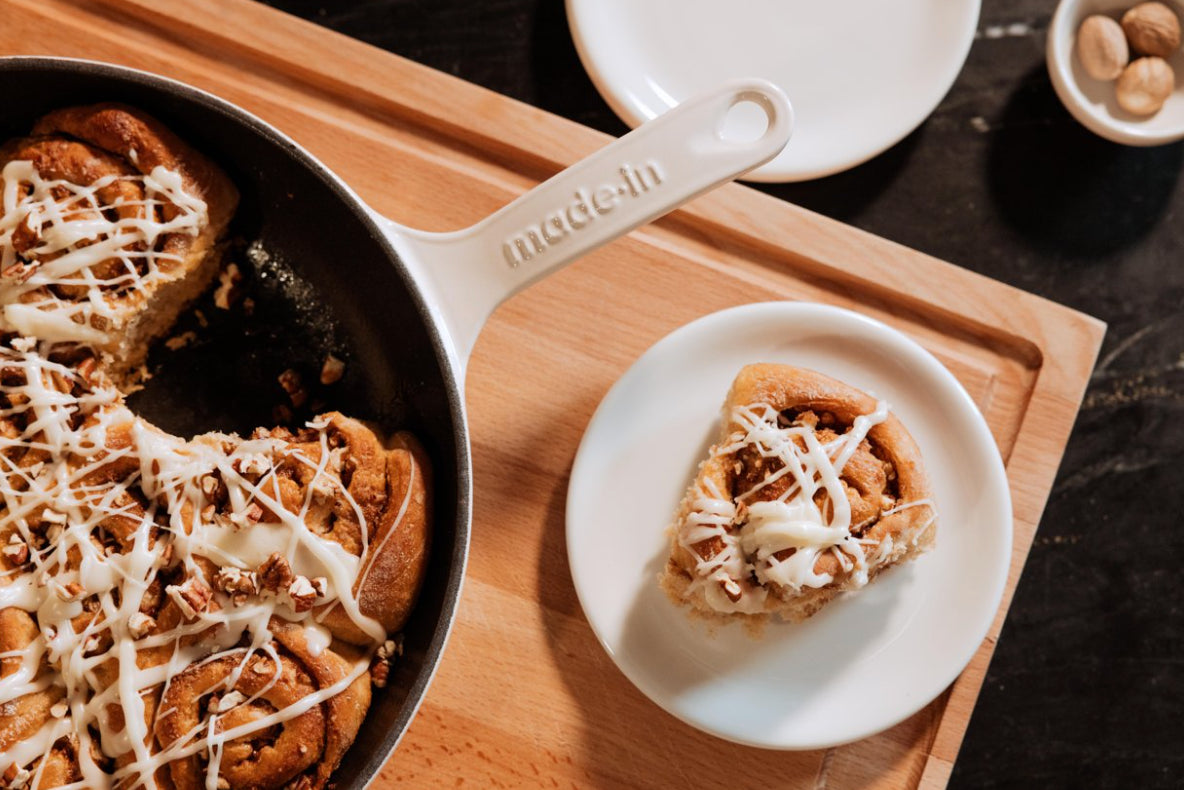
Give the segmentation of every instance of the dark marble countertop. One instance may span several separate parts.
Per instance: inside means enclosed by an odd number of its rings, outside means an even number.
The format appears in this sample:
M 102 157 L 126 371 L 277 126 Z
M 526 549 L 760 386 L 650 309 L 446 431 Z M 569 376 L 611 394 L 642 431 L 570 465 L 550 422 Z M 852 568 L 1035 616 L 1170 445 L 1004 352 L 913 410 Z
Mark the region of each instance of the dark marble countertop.
M 1108 143 L 1079 126 L 1057 101 L 1044 66 L 1044 41 L 1055 3 L 1050 0 L 986 0 L 967 64 L 949 94 L 925 124 L 887 152 L 853 170 L 812 183 L 759 187 L 773 195 L 1097 316 L 1110 330 L 953 774 L 950 788 L 1184 787 L 1184 606 L 1184 575 L 1177 564 L 1184 555 L 1184 475 L 1184 359 L 1184 188 L 1179 183 L 1184 143 L 1140 150 Z M 627 130 L 598 95 L 576 57 L 561 0 L 271 0 L 271 4 L 375 45 L 616 136 Z

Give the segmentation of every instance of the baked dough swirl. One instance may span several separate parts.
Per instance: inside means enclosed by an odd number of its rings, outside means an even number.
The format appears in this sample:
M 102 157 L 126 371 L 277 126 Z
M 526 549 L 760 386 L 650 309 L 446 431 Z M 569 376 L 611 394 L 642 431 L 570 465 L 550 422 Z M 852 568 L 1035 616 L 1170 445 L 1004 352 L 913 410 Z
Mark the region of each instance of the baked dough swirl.
M 324 414 L 299 431 L 259 431 L 248 439 L 213 433 L 187 441 L 166 434 L 133 415 L 101 372 L 85 376 L 18 343 L 19 349 L 0 349 L 0 461 L 8 472 L 0 484 L 0 751 L 9 764 L 0 766 L 7 786 L 151 787 L 322 788 L 353 741 L 370 702 L 371 667 L 397 650 L 387 636 L 404 624 L 423 576 L 429 541 L 429 478 L 423 450 L 406 434 L 385 448 L 369 428 L 337 413 Z
M 727 397 L 721 434 L 684 498 L 670 531 L 671 556 L 659 581 L 672 599 L 711 619 L 742 619 L 757 624 L 773 614 L 790 621 L 804 621 L 842 591 L 860 589 L 886 568 L 924 552 L 934 544 L 937 514 L 917 446 L 907 430 L 882 401 L 814 371 L 782 365 L 753 364 L 740 371 Z
M 385 441 L 368 426 L 332 411 L 294 429 L 258 430 L 247 438 L 215 432 L 187 440 L 163 432 L 130 412 L 117 385 L 129 385 L 151 339 L 161 334 L 216 273 L 237 194 L 223 173 L 152 118 L 130 107 L 105 104 L 59 110 L 38 121 L 30 136 L 0 147 L 0 617 L 0 788 L 206 788 L 249 790 L 324 788 L 358 733 L 370 703 L 372 686 L 382 686 L 423 580 L 430 543 L 430 468 L 415 437 L 402 432 Z
M 100 355 L 108 372 L 121 377 L 143 362 L 149 342 L 172 325 L 180 311 L 208 286 L 219 270 L 224 247 L 221 243 L 237 205 L 238 193 L 224 174 L 155 119 L 135 109 L 112 103 L 60 109 L 37 121 L 30 136 L 0 146 L 0 330 L 56 344 L 84 344 Z

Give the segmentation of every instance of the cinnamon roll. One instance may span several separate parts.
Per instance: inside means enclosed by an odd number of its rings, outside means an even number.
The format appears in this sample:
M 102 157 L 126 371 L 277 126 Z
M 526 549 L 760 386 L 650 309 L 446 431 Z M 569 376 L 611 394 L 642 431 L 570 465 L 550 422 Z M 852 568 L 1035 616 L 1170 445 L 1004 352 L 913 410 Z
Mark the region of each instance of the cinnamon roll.
M 144 361 L 149 343 L 171 326 L 181 310 L 206 289 L 218 272 L 224 247 L 221 242 L 239 200 L 235 188 L 219 169 L 153 118 L 136 109 L 113 103 L 55 110 L 37 122 L 29 136 L 0 146 L 0 333 L 12 333 L 59 346 L 86 345 L 98 353 L 108 371 L 117 378 L 129 373 Z
M 101 369 L 80 370 L 42 356 L 28 339 L 0 349 L 0 682 L 0 787 L 324 788 L 358 732 L 370 702 L 372 681 L 381 682 L 423 577 L 429 539 L 429 477 L 423 450 L 406 434 L 385 446 L 369 427 L 336 413 L 321 415 L 299 431 L 261 430 L 249 438 L 213 433 L 186 440 L 165 433 L 134 415 Z
M 807 619 L 841 592 L 860 589 L 888 567 L 917 556 L 935 544 L 936 510 L 917 444 L 886 403 L 820 373 L 784 365 L 753 364 L 741 370 L 727 396 L 720 435 L 684 497 L 670 531 L 670 556 L 659 582 L 674 601 L 712 619 L 738 619 L 757 624 L 772 615 L 795 622 Z

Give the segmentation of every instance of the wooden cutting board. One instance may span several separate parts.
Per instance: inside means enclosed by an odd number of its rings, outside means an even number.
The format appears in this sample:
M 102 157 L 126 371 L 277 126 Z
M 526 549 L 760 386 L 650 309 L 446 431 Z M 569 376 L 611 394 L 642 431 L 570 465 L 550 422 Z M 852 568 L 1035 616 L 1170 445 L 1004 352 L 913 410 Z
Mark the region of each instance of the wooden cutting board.
M 469 569 L 455 629 L 423 708 L 373 787 L 746 787 L 748 782 L 787 788 L 942 788 L 948 778 L 1105 330 L 1095 319 L 737 185 L 730 185 L 590 256 L 510 300 L 496 312 L 476 345 L 467 385 L 475 469 L 475 512 Z M 644 349 L 673 329 L 699 316 L 733 305 L 772 299 L 812 300 L 851 308 L 900 328 L 935 354 L 963 382 L 986 416 L 1007 466 L 1014 506 L 1014 547 L 1008 589 L 990 633 L 967 669 L 941 698 L 895 728 L 861 742 L 823 752 L 769 752 L 726 743 L 692 729 L 663 712 L 635 690 L 601 650 L 581 612 L 568 572 L 563 515 L 567 475 L 584 428 L 603 394 Z M 240 0 L 207 0 L 198 7 L 182 0 L 10 0 L 0 5 L 0 53 L 73 56 L 126 64 L 189 82 L 247 108 L 293 137 L 349 182 L 371 206 L 406 225 L 435 231 L 465 227 L 608 141 L 604 135 L 264 7 Z

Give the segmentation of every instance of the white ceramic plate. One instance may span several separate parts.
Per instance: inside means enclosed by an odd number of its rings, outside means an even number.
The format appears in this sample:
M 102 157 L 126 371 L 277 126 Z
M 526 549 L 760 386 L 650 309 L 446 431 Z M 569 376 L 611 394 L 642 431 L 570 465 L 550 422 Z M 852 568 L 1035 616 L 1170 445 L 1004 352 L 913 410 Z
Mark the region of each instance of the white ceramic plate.
M 735 77 L 764 77 L 784 88 L 794 106 L 796 123 L 793 140 L 777 158 L 746 176 L 749 180 L 779 182 L 816 178 L 858 165 L 901 140 L 930 114 L 951 87 L 971 47 L 980 10 L 980 0 L 664 0 L 567 0 L 568 20 L 581 60 L 601 94 L 623 121 L 634 127 L 704 89 Z
M 575 459 L 567 501 L 567 548 L 576 591 L 597 637 L 625 675 L 654 702 L 689 724 L 729 740 L 767 748 L 812 749 L 857 740 L 894 725 L 935 699 L 966 665 L 985 636 L 999 604 L 1010 562 L 1012 516 L 1008 486 L 997 448 L 977 408 L 953 376 L 926 351 L 898 331 L 855 313 L 823 305 L 776 302 L 749 305 L 711 314 L 672 333 L 647 351 L 607 393 L 590 423 Z M 917 440 L 932 481 L 939 514 L 937 549 L 913 562 L 890 570 L 865 589 L 836 600 L 803 625 L 771 623 L 758 641 L 734 623 L 710 633 L 669 601 L 656 582 L 668 551 L 664 530 L 718 430 L 721 405 L 734 376 L 745 363 L 785 362 L 823 372 L 885 399 Z

